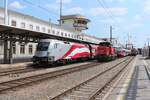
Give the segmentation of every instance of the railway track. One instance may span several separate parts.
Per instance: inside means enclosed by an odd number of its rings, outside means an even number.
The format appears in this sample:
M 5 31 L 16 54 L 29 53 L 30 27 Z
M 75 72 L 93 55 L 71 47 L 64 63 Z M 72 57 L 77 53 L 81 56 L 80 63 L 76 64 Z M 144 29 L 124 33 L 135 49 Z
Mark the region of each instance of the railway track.
M 3 76 L 15 74 L 19 74 L 29 72 L 36 71 L 41 69 L 43 68 L 37 68 L 39 69 L 33 68 L 15 68 L 13 69 L 9 69 L 2 71 L 0 71 L 0 76 Z
M 52 98 L 49 99 L 51 100 L 102 100 L 101 95 L 104 89 L 115 80 L 116 80 L 118 75 L 122 72 L 124 71 L 124 70 L 132 60 L 134 58 L 129 58 L 131 59 L 128 59 L 115 65 L 108 69 L 96 75 L 81 83 L 67 90 L 56 96 Z
M 51 78 L 53 78 L 67 74 L 82 70 L 93 67 L 101 64 L 99 63 L 90 63 L 92 64 L 87 64 L 79 66 L 69 68 L 55 71 L 42 74 L 36 75 L 31 76 L 23 78 L 12 80 L 5 82 L 1 82 L 0 85 L 0 93 L 13 89 L 12 90 L 15 88 L 19 88 L 26 85 L 41 81 Z
M 14 90 L 12 89 L 20 88 L 29 84 L 36 83 L 36 82 L 40 82 L 47 79 L 54 78 L 64 75 L 79 71 L 87 69 L 93 67 L 100 65 L 102 63 L 98 63 L 94 62 L 93 63 L 82 65 L 74 67 L 64 69 L 58 70 L 51 72 L 49 72 L 42 74 L 35 75 L 22 78 L 12 80 L 4 82 L 1 82 L 0 85 L 0 93 L 3 93 L 9 90 Z M 122 61 L 123 63 L 126 59 Z
M 31 72 L 43 69 L 44 68 L 36 68 L 38 67 L 34 68 L 29 66 L 30 67 L 24 67 L 20 68 L 22 67 L 10 68 L 0 70 L 0 77 L 3 76 L 10 75 L 10 76 L 14 74 L 15 75 L 21 74 L 22 73 Z

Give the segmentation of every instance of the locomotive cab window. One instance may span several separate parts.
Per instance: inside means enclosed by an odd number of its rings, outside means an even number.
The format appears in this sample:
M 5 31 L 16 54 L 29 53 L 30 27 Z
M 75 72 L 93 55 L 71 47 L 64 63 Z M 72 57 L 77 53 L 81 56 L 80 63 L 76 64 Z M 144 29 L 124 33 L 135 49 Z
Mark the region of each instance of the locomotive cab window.
M 102 42 L 98 45 L 103 46 L 112 46 L 110 42 Z
M 50 42 L 41 42 L 39 43 L 38 43 L 37 47 L 37 51 L 47 51 L 49 46 Z

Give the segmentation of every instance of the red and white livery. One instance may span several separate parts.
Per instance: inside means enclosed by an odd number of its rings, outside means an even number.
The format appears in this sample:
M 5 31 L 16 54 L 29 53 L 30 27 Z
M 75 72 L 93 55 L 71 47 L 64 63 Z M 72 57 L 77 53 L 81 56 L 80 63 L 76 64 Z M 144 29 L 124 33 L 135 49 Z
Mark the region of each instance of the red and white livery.
M 84 59 L 94 58 L 96 55 L 97 46 L 95 45 L 84 44 L 69 42 L 56 40 L 50 39 L 44 39 L 42 40 L 38 43 L 36 52 L 34 57 L 33 58 L 33 62 L 35 63 L 46 62 L 50 63 L 59 62 L 65 62 L 73 60 L 77 60 Z

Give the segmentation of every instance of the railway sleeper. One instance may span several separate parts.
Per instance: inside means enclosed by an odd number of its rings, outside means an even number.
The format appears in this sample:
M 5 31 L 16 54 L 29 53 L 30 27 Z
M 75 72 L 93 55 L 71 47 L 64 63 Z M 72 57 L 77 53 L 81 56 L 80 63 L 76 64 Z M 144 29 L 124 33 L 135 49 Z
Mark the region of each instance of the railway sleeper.
M 2 84 L 2 86 L 7 86 L 7 89 L 9 87 L 13 87 L 19 85 L 15 83 L 4 83 L 6 84 Z
M 74 91 L 68 95 L 90 95 L 94 92 L 87 92 L 76 90 L 78 91 Z
M 90 85 L 88 84 L 84 86 L 94 88 L 99 88 L 99 84 L 95 85 Z
M 86 87 L 82 87 L 82 89 L 93 90 L 93 91 L 97 89 L 97 88 Z
M 88 96 L 86 95 L 84 96 L 83 95 L 69 95 L 70 96 L 64 97 L 61 99 L 60 100 L 88 100 Z M 58 99 L 59 100 L 59 99 Z
M 89 92 L 94 92 L 96 90 L 92 90 L 80 88 L 78 91 Z

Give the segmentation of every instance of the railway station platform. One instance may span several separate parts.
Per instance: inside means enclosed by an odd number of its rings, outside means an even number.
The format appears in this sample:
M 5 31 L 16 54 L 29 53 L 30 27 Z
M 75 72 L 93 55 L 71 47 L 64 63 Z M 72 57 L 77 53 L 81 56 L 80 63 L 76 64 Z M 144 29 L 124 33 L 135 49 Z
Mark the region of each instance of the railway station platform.
M 135 59 L 134 63 L 130 66 L 131 68 L 117 84 L 117 85 L 111 87 L 113 88 L 112 91 L 110 91 L 107 95 L 107 97 L 103 100 L 150 100 L 150 59 L 146 59 L 143 57 L 138 55 Z
M 137 63 L 135 67 L 135 70 L 131 79 L 131 81 L 129 85 L 127 93 L 125 97 L 125 100 L 150 100 L 150 59 L 146 59 L 141 57 L 139 57 Z

